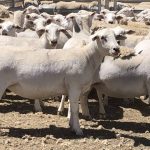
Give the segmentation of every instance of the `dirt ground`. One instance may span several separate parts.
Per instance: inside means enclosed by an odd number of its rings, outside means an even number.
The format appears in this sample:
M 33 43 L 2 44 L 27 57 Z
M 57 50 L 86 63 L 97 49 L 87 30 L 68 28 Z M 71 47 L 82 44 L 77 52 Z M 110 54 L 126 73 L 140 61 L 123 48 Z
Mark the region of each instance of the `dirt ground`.
M 75 136 L 68 127 L 67 112 L 68 105 L 66 101 L 64 116 L 57 116 L 57 109 L 59 105 L 59 101 L 55 100 L 44 100 L 45 105 L 42 113 L 35 113 L 33 107 L 32 101 L 30 101 L 8 93 L 5 99 L 0 100 L 0 150 L 53 150 L 75 150 L 79 149 L 82 150 L 86 149 L 91 150 L 114 150 L 118 149 L 125 150 L 133 149 L 142 150 L 146 150 L 150 149 L 150 108 L 147 104 L 147 101 L 141 102 L 143 101 L 137 99 L 133 101 L 131 100 L 129 104 L 124 102 L 123 100 L 115 99 L 109 99 L 109 106 L 106 108 L 108 116 L 106 120 L 98 119 L 98 101 L 91 99 L 89 101 L 89 106 L 90 110 L 93 120 L 89 121 L 84 119 L 80 113 L 80 121 L 81 127 L 84 132 L 84 137 L 79 137 Z
M 92 116 L 93 120 L 85 120 L 80 113 L 80 123 L 82 130 L 83 128 L 84 136 L 82 137 L 78 137 L 73 134 L 70 130 L 68 126 L 67 112 L 68 104 L 66 101 L 65 106 L 65 112 L 63 116 L 57 116 L 57 109 L 59 105 L 59 100 L 45 100 L 45 105 L 43 109 L 43 113 L 35 113 L 32 101 L 25 99 L 19 97 L 11 93 L 7 93 L 6 98 L 0 101 L 0 150 L 78 150 L 76 149 L 83 150 L 133 150 L 131 149 L 140 150 L 150 150 L 150 107 L 147 103 L 147 101 L 142 101 L 138 99 L 134 101 L 129 101 L 132 103 L 126 103 L 120 99 L 109 99 L 109 105 L 106 109 L 107 113 L 107 120 L 99 119 L 98 114 L 98 101 L 90 98 L 89 103 L 90 112 Z M 134 30 L 135 30 L 137 35 L 146 35 L 150 27 L 136 23 L 134 23 L 127 26 Z M 96 22 L 95 27 L 98 23 L 100 27 L 102 24 Z

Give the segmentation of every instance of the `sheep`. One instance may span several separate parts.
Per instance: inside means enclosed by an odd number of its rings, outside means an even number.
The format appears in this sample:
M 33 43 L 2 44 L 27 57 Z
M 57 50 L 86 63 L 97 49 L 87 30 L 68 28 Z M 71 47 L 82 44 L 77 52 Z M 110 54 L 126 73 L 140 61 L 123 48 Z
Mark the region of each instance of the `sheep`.
M 140 12 L 140 13 L 136 15 L 136 20 L 140 22 L 144 22 L 144 18 L 147 16 L 150 16 L 150 9 L 146 9 Z
M 130 48 L 134 48 L 138 43 L 146 39 L 150 39 L 150 34 L 149 34 L 146 36 L 139 36 L 132 34 L 134 35 L 126 35 L 126 39 L 124 40 L 122 40 L 120 41 L 120 45 L 125 46 Z
M 28 30 L 25 33 L 23 32 L 17 34 L 18 37 L 31 37 L 29 38 L 10 38 L 0 37 L 1 41 L 0 40 L 0 45 L 13 45 L 19 47 L 23 46 L 25 47 L 29 45 L 34 48 L 47 48 L 51 49 L 58 48 L 62 48 L 64 44 L 71 36 L 68 31 L 60 26 L 59 26 L 55 24 L 50 24 L 48 27 L 47 25 L 45 30 L 44 28 L 44 32 L 45 32 L 41 38 L 39 39 L 38 40 L 39 36 L 35 32 Z M 37 104 L 40 104 L 37 100 L 35 103 L 35 111 L 42 111 L 42 108 Z M 36 38 L 38 39 L 35 39 Z
M 24 0 L 24 4 L 23 4 L 25 8 L 31 6 L 38 6 L 39 4 L 39 0 Z
M 121 98 L 130 98 L 139 97 L 142 95 L 149 95 L 149 88 L 148 84 L 149 84 L 148 80 L 149 76 L 148 71 L 149 73 L 148 65 L 150 68 L 149 63 L 149 52 L 150 54 L 149 48 L 150 44 L 150 40 L 144 40 L 140 42 L 139 42 L 134 49 L 130 49 L 125 47 L 120 47 L 120 53 L 122 53 L 121 57 L 115 58 L 117 59 L 112 59 L 112 57 L 106 56 L 104 60 L 99 69 L 99 75 L 98 79 L 96 78 L 95 77 L 96 83 L 92 87 L 96 88 L 98 94 L 99 100 L 99 109 L 100 117 L 105 117 L 105 111 L 102 100 L 102 93 L 103 93 L 112 97 Z M 87 103 L 87 96 L 81 104 L 83 108 L 82 109 L 82 113 L 86 115 L 86 116 L 90 116 Z M 104 99 L 104 104 L 108 104 L 107 100 L 109 99 Z M 123 88 L 118 88 L 120 87 L 125 87 Z M 150 104 L 150 99 L 148 103 Z
M 19 10 L 14 12 L 14 16 L 13 20 L 14 24 L 18 26 L 23 27 L 25 14 L 23 13 L 24 12 Z
M 51 49 L 57 45 L 53 45 L 51 41 L 50 40 L 49 36 L 50 36 L 48 32 L 50 31 L 47 31 L 51 29 L 47 27 L 45 31 L 45 27 L 42 32 L 43 33 L 40 37 L 39 39 L 32 38 L 28 38 L 30 39 L 23 37 L 25 38 L 21 37 L 20 38 L 14 37 L 10 37 L 0 36 L 0 45 L 10 45 L 18 47 L 23 46 L 25 47 L 29 45 L 32 47 L 37 48 L 42 48 Z M 60 27 L 60 31 L 61 29 L 63 27 Z
M 62 9 L 80 9 L 81 8 L 81 4 L 74 1 L 68 2 L 60 1 L 56 3 L 56 8 L 57 10 Z
M 107 29 L 102 30 L 97 32 L 91 36 L 91 42 L 86 46 L 80 49 L 71 49 L 68 51 L 61 51 L 60 49 L 51 51 L 44 49 L 35 50 L 34 47 L 32 51 L 28 46 L 20 49 L 25 49 L 25 50 L 17 51 L 17 48 L 12 46 L 10 47 L 4 46 L 0 48 L 1 49 L 5 49 L 1 52 L 0 59 L 1 62 L 0 67 L 0 81 L 1 83 L 0 94 L 1 98 L 6 88 L 7 88 L 21 96 L 26 97 L 32 99 L 38 99 L 49 98 L 47 97 L 63 94 L 68 94 L 70 103 L 71 113 L 71 117 L 69 123 L 72 130 L 75 131 L 76 135 L 84 135 L 80 128 L 78 114 L 79 109 L 78 102 L 80 95 L 88 90 L 93 80 L 94 73 L 97 69 L 102 61 L 105 55 L 110 55 L 115 56 L 119 51 L 119 47 L 116 41 L 114 34 L 111 30 Z M 7 75 L 4 73 L 7 68 Z M 27 49 L 31 50 L 26 51 Z M 107 40 L 106 42 L 105 37 Z
M 131 19 L 127 17 L 123 14 L 116 14 L 116 12 L 110 11 L 106 9 L 105 9 L 101 11 L 99 17 L 98 15 L 99 20 L 105 19 L 104 20 L 105 22 L 111 24 L 115 24 L 116 23 L 124 25 L 127 25 L 128 24 L 128 20 L 132 20 Z
M 40 4 L 52 4 L 54 2 L 52 1 L 41 1 Z
M 82 15 L 75 14 L 71 13 L 73 14 L 69 14 L 67 17 L 68 19 L 70 18 L 74 18 L 73 20 L 74 24 L 73 22 L 74 26 L 74 29 L 72 38 L 67 41 L 64 46 L 63 49 L 67 49 L 75 46 L 75 47 L 79 46 L 79 47 L 85 43 L 83 42 L 87 43 L 89 42 L 90 28 L 92 24 L 92 19 L 94 15 L 94 13 L 92 14 L 84 15 L 80 14 Z M 78 25 L 75 25 L 76 24 Z
M 54 19 L 52 18 L 56 15 L 51 15 L 45 12 L 43 12 L 39 15 L 46 19 Z
M 99 83 L 101 83 L 97 85 L 99 89 L 99 92 L 104 93 L 107 95 L 114 97 L 121 98 L 132 98 L 143 95 L 149 95 L 149 84 L 148 80 L 145 80 L 145 78 L 148 78 L 148 75 L 149 69 L 146 68 L 149 66 L 149 51 L 144 52 L 143 47 L 142 48 L 141 50 L 143 50 L 140 54 L 133 56 L 130 57 L 130 59 L 121 59 L 121 58 L 113 60 L 109 57 L 106 57 L 103 64 L 101 66 L 99 74 L 100 79 Z M 122 86 L 122 84 L 124 88 L 118 88 Z M 105 67 L 108 66 L 109 64 L 109 69 Z M 108 80 L 108 76 L 109 74 L 109 78 Z M 144 79 L 143 78 L 141 77 L 144 77 Z M 142 85 L 147 85 L 145 86 Z M 118 77 L 119 75 L 119 79 Z M 132 81 L 132 85 L 131 83 Z
M 144 16 L 144 22 L 146 25 L 150 25 L 150 13 Z
M 9 21 L 4 21 L 4 22 L 0 24 L 0 30 L 1 28 L 0 34 L 3 35 L 12 36 L 16 36 L 17 32 L 19 32 L 23 31 L 23 29 L 15 25 L 13 22 Z
M 57 10 L 62 9 L 91 9 L 97 6 L 98 4 L 98 2 L 96 1 L 90 2 L 92 3 L 78 2 L 74 1 L 68 2 L 60 1 L 56 3 L 56 9 L 59 9 Z
M 92 19 L 95 13 L 86 13 L 82 11 L 81 13 L 81 11 L 77 14 L 72 13 L 66 16 L 68 17 L 65 18 L 70 19 L 71 17 L 73 24 L 73 28 L 74 26 L 73 34 L 72 38 L 68 40 L 65 44 L 63 48 L 64 50 L 67 49 L 76 47 L 76 48 L 84 46 L 88 43 L 90 42 L 90 37 L 89 39 L 90 33 L 90 28 L 92 24 Z M 61 99 L 61 102 L 58 109 L 58 114 L 62 114 L 64 109 L 64 102 L 66 97 L 64 94 Z M 68 118 L 70 118 L 70 113 L 68 110 Z
M 38 33 L 34 31 L 29 29 L 27 29 L 23 32 L 16 33 L 18 34 L 15 36 L 19 37 L 32 38 L 40 39 L 38 38 L 40 38 L 38 34 L 36 34 Z
M 51 23 L 51 20 L 47 19 L 47 20 L 44 18 L 40 16 L 39 18 L 30 20 L 28 19 L 26 19 L 26 20 L 23 27 L 25 28 L 23 29 L 27 29 L 28 28 L 32 30 L 35 30 L 37 35 L 40 37 L 41 37 L 45 30 L 45 26 Z
M 117 2 L 117 10 L 120 10 L 126 7 L 129 7 L 130 9 L 131 6 L 127 4 L 121 2 Z
M 117 26 L 113 28 L 111 28 L 114 32 L 116 37 L 119 36 L 127 34 L 134 33 L 134 31 L 129 29 L 122 28 L 121 26 Z
M 44 18 L 39 15 L 35 13 L 30 13 L 32 14 L 26 14 L 24 18 L 23 28 L 25 29 L 30 28 L 28 29 L 32 29 L 33 25 L 33 24 L 34 23 L 29 21 L 33 21 L 37 19 Z
M 125 7 L 122 9 L 118 12 L 117 11 L 117 15 L 123 14 L 124 15 L 127 17 L 135 17 L 134 10 L 133 12 L 134 8 L 126 7 Z
M 108 11 L 110 12 L 104 12 L 102 13 L 101 11 L 101 18 L 103 18 L 105 22 L 110 24 L 114 24 L 116 20 L 116 16 L 114 12 Z
M 52 48 L 57 48 L 55 49 L 63 48 L 65 43 L 72 37 L 72 32 L 67 31 L 66 29 L 56 24 L 52 23 L 49 25 L 47 25 L 45 29 L 47 33 L 47 37 L 48 39 L 51 43 Z
M 30 6 L 25 9 L 23 10 L 25 11 L 21 11 L 19 10 L 14 12 L 14 17 L 13 22 L 18 26 L 23 27 L 25 19 L 25 15 L 33 13 L 40 14 L 39 9 L 33 6 Z
M 51 3 L 53 4 L 41 4 L 38 6 L 39 10 L 48 9 L 50 9 L 55 10 L 56 8 L 56 3 Z
M 40 12 L 38 8 L 34 6 L 31 6 L 27 7 L 25 10 L 24 8 L 24 13 L 26 14 L 37 13 L 35 14 L 40 14 Z
M 10 12 L 8 11 L 8 7 L 4 6 L 5 5 L 0 5 L 0 18 L 9 18 L 10 16 Z
M 73 25 L 72 21 L 66 19 L 66 17 L 60 14 L 57 14 L 53 17 L 52 22 L 61 26 L 68 30 L 72 31 L 73 29 Z
M 124 25 L 128 25 L 128 18 L 123 14 L 118 14 L 120 15 L 116 15 L 116 20 L 118 24 Z

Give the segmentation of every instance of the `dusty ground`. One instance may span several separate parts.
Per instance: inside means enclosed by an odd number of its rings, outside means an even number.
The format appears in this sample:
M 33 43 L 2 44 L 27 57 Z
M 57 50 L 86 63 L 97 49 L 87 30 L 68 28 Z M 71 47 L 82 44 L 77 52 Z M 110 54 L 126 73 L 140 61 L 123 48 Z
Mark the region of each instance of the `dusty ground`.
M 0 101 L 0 150 L 53 150 L 64 150 L 68 149 L 71 150 L 75 150 L 79 149 L 82 150 L 86 149 L 91 150 L 109 149 L 114 150 L 119 149 L 126 150 L 133 149 L 142 150 L 146 150 L 150 149 L 150 107 L 144 102 L 137 100 L 133 103 L 129 104 L 125 104 L 122 100 L 112 99 L 109 100 L 109 105 L 106 109 L 108 114 L 108 119 L 104 120 L 98 120 L 98 102 L 94 100 L 90 100 L 89 105 L 93 120 L 89 121 L 84 120 L 80 113 L 80 123 L 82 128 L 84 132 L 84 137 L 77 137 L 72 133 L 70 131 L 68 127 L 68 121 L 66 117 L 67 113 L 67 109 L 66 108 L 64 116 L 57 116 L 57 108 L 59 104 L 59 101 L 53 100 L 49 100 L 45 101 L 45 105 L 43 113 L 34 113 L 33 106 L 30 101 L 22 98 L 10 94 L 5 97 L 7 98 Z M 68 108 L 67 101 L 65 107 Z
M 141 150 L 150 150 L 150 106 L 146 105 L 147 100 L 143 102 L 137 99 L 134 103 L 126 104 L 122 100 L 116 99 L 109 99 L 109 106 L 106 108 L 108 116 L 107 120 L 102 120 L 98 119 L 98 102 L 94 100 L 90 100 L 89 105 L 93 120 L 89 121 L 84 120 L 80 113 L 80 123 L 82 128 L 84 132 L 84 137 L 77 137 L 72 133 L 70 131 L 68 127 L 68 121 L 66 117 L 67 113 L 67 109 L 66 108 L 64 116 L 57 116 L 57 108 L 59 105 L 59 101 L 53 100 L 49 100 L 45 101 L 45 105 L 43 113 L 35 113 L 33 107 L 32 101 L 15 96 L 11 94 L 8 94 L 5 99 L 0 101 L 0 150 L 66 150 L 108 150 L 128 150 L 132 149 Z M 132 23 L 127 27 L 136 31 L 136 35 L 146 35 L 150 27 L 143 24 L 137 23 Z M 103 26 L 103 24 L 99 22 L 95 22 L 94 26 Z M 66 103 L 65 107 L 68 108 L 67 103 Z

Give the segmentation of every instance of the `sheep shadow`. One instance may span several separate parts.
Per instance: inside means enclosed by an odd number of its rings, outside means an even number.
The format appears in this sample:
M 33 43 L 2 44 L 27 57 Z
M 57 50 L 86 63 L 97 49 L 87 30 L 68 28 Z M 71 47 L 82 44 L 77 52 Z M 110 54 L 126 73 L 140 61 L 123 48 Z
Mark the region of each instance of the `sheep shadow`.
M 132 122 L 119 121 L 105 120 L 101 120 L 99 121 L 95 121 L 99 124 L 97 126 L 101 125 L 106 129 L 113 129 L 111 128 L 119 129 L 125 131 L 133 131 L 135 133 L 145 133 L 146 131 L 150 131 L 150 123 Z
M 105 107 L 105 110 L 107 115 L 107 119 L 114 120 L 122 119 L 123 117 L 123 109 L 119 106 L 107 105 L 109 106 Z M 97 100 L 92 100 L 90 99 L 88 104 L 89 106 L 90 113 L 93 119 L 99 119 L 99 104 Z
M 109 98 L 109 105 L 113 106 L 114 108 L 114 106 L 117 107 L 115 106 L 121 107 L 134 109 L 140 111 L 141 114 L 146 117 L 150 115 L 150 109 L 149 105 L 144 102 L 141 100 L 136 98 L 133 100 L 130 101 L 132 102 L 128 104 L 123 101 L 125 100 L 114 98 Z
M 10 96 L 9 99 L 4 99 L 0 100 L 0 103 L 5 103 L 2 105 L 0 105 L 0 113 L 8 113 L 13 111 L 14 112 L 19 112 L 21 114 L 27 114 L 32 112 L 35 113 L 34 108 L 34 102 L 33 100 L 29 100 L 27 99 L 21 98 L 18 96 L 13 96 L 13 97 L 12 99 L 12 95 L 10 99 Z M 53 106 L 44 106 L 43 109 L 43 113 L 46 114 L 57 114 L 57 108 Z M 6 103 L 8 104 L 5 104 Z
M 115 139 L 117 138 L 115 133 L 114 131 L 110 131 L 106 129 L 97 130 L 95 129 L 83 129 L 84 135 L 85 136 L 80 137 L 75 135 L 74 133 L 70 132 L 68 128 L 59 127 L 52 125 L 51 124 L 50 128 L 33 129 L 33 128 L 28 129 L 16 128 L 7 128 L 9 129 L 9 133 L 8 131 L 6 136 L 6 134 L 2 136 L 14 137 L 17 138 L 21 138 L 25 135 L 30 135 L 32 137 L 45 137 L 47 135 L 53 135 L 56 139 L 60 138 L 65 139 L 76 139 L 85 138 L 90 138 L 92 136 L 93 139 Z M 140 137 L 131 135 L 121 134 L 121 136 L 126 138 L 134 140 L 134 146 L 136 147 L 142 144 L 145 146 L 150 146 L 150 140 L 144 137 Z

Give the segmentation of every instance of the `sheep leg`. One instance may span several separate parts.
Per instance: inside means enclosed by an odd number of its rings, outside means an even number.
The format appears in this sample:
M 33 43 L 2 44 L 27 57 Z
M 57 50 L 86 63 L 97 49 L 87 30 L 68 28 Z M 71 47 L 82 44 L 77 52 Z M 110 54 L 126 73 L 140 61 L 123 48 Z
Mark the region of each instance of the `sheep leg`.
M 88 96 L 89 92 L 84 95 L 81 95 L 80 98 L 80 102 L 81 106 L 82 114 L 83 115 L 85 119 L 91 120 L 92 116 L 91 118 L 88 106 Z
M 106 114 L 104 106 L 102 99 L 103 99 L 102 94 L 100 91 L 100 87 L 98 85 L 94 88 L 96 89 L 99 101 L 99 118 L 106 118 Z
M 83 135 L 83 133 L 80 127 L 79 122 L 79 104 L 80 90 L 79 92 L 78 88 L 74 89 L 70 89 L 69 92 L 69 96 L 70 108 L 71 114 L 69 122 L 70 127 L 72 131 L 75 131 L 76 135 Z
M 58 115 L 62 115 L 64 110 L 64 104 L 66 97 L 65 95 L 62 95 L 61 101 L 58 109 Z
M 103 102 L 104 106 L 108 106 L 108 96 L 104 95 Z
M 42 112 L 42 109 L 40 104 L 40 100 L 35 100 L 34 102 L 34 106 L 35 112 Z
M 41 108 L 42 107 L 44 107 L 44 102 L 41 100 L 39 100 Z
M 148 99 L 148 103 L 150 106 L 150 81 L 147 81 L 147 85 L 148 97 L 149 95 Z
M 0 87 L 0 98 L 1 100 L 3 95 L 4 95 L 6 88 L 4 88 Z
M 131 99 L 127 98 L 122 99 L 124 100 L 124 104 L 128 105 L 134 103 L 134 97 L 133 99 L 129 98 Z
M 71 116 L 71 112 L 70 103 L 68 99 L 69 104 L 68 107 L 68 113 L 67 117 L 69 120 Z

